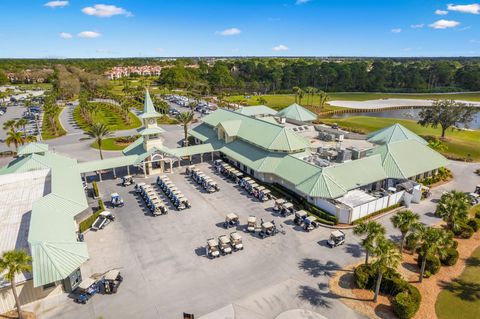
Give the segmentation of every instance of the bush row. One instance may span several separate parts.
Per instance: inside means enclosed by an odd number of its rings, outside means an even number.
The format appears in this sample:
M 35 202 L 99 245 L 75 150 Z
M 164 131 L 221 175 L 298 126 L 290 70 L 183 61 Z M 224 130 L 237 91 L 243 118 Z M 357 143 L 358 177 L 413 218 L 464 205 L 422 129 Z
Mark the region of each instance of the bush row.
M 98 201 L 98 210 L 91 215 L 80 223 L 79 225 L 79 229 L 80 233 L 82 233 L 90 228 L 102 211 L 103 212 L 105 209 L 105 207 L 103 202 L 100 198 Z
M 359 224 L 371 218 L 381 214 L 395 209 L 401 206 L 400 202 L 399 204 L 398 202 L 397 204 L 390 206 L 372 213 L 365 216 L 356 220 L 352 223 L 354 225 Z
M 390 295 L 394 297 L 392 304 L 394 313 L 401 319 L 408 319 L 413 317 L 419 308 L 421 300 L 421 296 L 417 288 L 402 279 L 399 273 L 391 270 L 384 273 L 380 289 L 382 293 Z M 377 274 L 371 265 L 364 265 L 364 264 L 355 268 L 354 275 L 354 280 L 357 288 L 374 290 L 377 277 Z
M 99 197 L 99 191 L 98 186 L 95 180 L 94 182 L 93 180 L 92 185 L 93 190 L 94 194 L 94 197 Z

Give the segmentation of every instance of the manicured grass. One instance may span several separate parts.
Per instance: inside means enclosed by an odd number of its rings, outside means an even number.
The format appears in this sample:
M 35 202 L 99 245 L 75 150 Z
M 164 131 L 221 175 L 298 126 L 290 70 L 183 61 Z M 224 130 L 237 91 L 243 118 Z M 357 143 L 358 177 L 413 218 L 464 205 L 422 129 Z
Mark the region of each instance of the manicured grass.
M 163 115 L 162 117 L 157 120 L 158 125 L 159 124 L 166 125 L 173 125 L 178 124 L 178 120 L 176 118 L 168 116 L 169 115 Z
M 109 139 L 104 139 L 102 142 L 102 150 L 118 151 L 122 150 L 128 146 L 130 144 L 117 144 L 116 142 L 116 138 L 107 138 Z M 98 149 L 98 145 L 97 142 L 93 142 L 90 146 L 93 148 Z
M 130 120 L 130 124 L 127 124 L 123 119 L 118 113 L 114 106 L 106 103 L 94 103 L 97 108 L 97 112 L 94 113 L 93 118 L 93 123 L 102 123 L 108 126 L 111 131 L 124 130 L 136 128 L 141 126 L 140 120 L 132 113 L 129 114 Z M 76 107 L 73 113 L 74 120 L 75 120 L 79 127 L 85 130 L 88 128 L 88 124 L 84 121 L 80 113 L 80 108 Z
M 280 110 L 294 103 L 295 103 L 295 95 L 291 94 L 279 94 L 275 95 L 251 96 L 248 100 L 244 95 L 230 96 L 225 98 L 227 101 L 237 103 L 248 105 L 260 105 L 259 99 L 263 98 L 267 101 L 266 105 L 276 110 Z M 339 109 L 344 109 L 341 107 L 331 106 L 326 104 L 322 111 L 327 111 Z M 319 106 L 319 95 L 313 97 L 313 106 Z M 305 96 L 299 104 L 305 105 L 307 102 L 307 97 Z M 312 103 L 310 97 L 308 101 L 310 105 Z
M 35 84 L 13 84 L 13 85 L 26 90 L 36 90 L 40 89 L 45 90 L 51 90 L 53 86 L 52 85 L 51 83 L 37 83 Z
M 451 283 L 446 283 L 444 288 L 438 296 L 435 306 L 436 314 L 439 319 L 475 319 L 479 318 L 480 310 L 480 248 L 479 246 L 467 260 L 465 269 L 459 277 Z
M 59 117 L 59 116 L 63 109 L 60 108 L 58 112 L 55 116 L 55 123 L 57 130 L 57 135 L 54 135 L 54 133 L 53 129 L 50 125 L 50 121 L 49 121 L 47 116 L 44 116 L 42 122 L 42 138 L 43 140 L 47 140 L 62 136 L 66 134 L 66 132 L 63 128 L 60 122 Z
M 434 129 L 430 127 L 424 127 L 411 120 L 406 120 L 390 118 L 369 117 L 365 116 L 358 116 L 359 117 L 321 119 L 324 123 L 337 123 L 339 126 L 359 132 L 367 133 L 386 127 L 395 123 L 398 123 L 406 127 L 421 136 L 432 136 L 439 137 L 441 132 L 440 128 Z M 448 148 L 443 154 L 451 158 L 467 158 L 467 154 L 470 154 L 473 160 L 480 161 L 480 131 L 478 130 L 466 131 L 448 130 L 446 134 L 446 140 L 444 141 Z

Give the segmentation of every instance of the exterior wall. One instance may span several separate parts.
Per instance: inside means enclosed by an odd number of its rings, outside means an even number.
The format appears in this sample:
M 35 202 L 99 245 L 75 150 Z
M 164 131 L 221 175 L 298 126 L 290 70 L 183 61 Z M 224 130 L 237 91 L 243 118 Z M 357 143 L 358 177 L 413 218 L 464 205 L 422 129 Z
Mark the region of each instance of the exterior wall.
M 21 283 L 17 285 L 17 291 L 21 304 L 24 305 L 44 298 L 48 296 L 54 296 L 63 293 L 62 285 L 58 285 L 47 289 L 43 289 L 42 287 L 33 288 L 33 280 L 28 280 L 28 281 Z M 15 307 L 15 301 L 10 286 L 6 287 L 0 288 L 0 313 L 4 313 L 11 310 Z
M 402 200 L 404 195 L 404 191 L 401 191 L 372 201 L 359 206 L 353 208 L 351 213 L 351 217 L 349 223 L 354 221 L 365 216 L 380 210 L 394 205 L 398 203 Z

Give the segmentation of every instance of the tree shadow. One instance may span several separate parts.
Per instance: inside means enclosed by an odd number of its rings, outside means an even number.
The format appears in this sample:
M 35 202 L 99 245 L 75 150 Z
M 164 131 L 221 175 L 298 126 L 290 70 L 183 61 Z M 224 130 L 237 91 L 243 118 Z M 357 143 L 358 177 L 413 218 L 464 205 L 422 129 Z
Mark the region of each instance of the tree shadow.
M 461 279 L 455 279 L 451 282 L 440 281 L 440 287 L 450 292 L 461 299 L 465 301 L 474 302 L 480 300 L 480 284 L 466 281 Z
M 466 260 L 466 266 L 473 267 L 480 267 L 480 258 L 478 257 L 471 257 Z
M 379 318 L 386 319 L 396 318 L 396 317 L 393 313 L 392 307 L 384 304 L 379 304 L 374 308 L 375 313 Z
M 391 235 L 389 236 L 392 241 L 399 243 L 401 240 L 401 235 Z
M 408 270 L 414 273 L 419 274 L 420 272 L 420 270 L 417 264 L 416 263 L 402 262 L 401 266 Z
M 331 308 L 331 303 L 327 300 L 325 298 L 325 294 L 324 294 L 320 291 L 319 290 L 309 286 L 308 286 L 303 285 L 298 288 L 297 297 L 304 301 L 306 301 L 311 305 L 317 307 Z
M 350 243 L 346 245 L 344 249 L 346 253 L 350 254 L 353 257 L 357 258 L 362 256 L 363 252 L 361 246 L 358 244 L 352 244 Z
M 329 261 L 324 264 L 322 264 L 319 260 L 315 259 L 307 258 L 303 258 L 299 263 L 299 269 L 303 270 L 313 277 L 325 276 L 326 277 L 332 277 L 335 271 L 342 270 L 339 264 L 332 261 Z

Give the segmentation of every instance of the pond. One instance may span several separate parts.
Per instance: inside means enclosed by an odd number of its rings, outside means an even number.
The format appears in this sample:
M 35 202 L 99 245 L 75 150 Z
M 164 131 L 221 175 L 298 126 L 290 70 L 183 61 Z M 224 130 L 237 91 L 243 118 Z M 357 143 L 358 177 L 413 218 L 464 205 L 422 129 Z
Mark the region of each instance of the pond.
M 375 112 L 362 112 L 348 113 L 336 114 L 331 117 L 334 118 L 345 118 L 355 116 L 366 116 L 387 118 L 391 118 L 404 119 L 418 121 L 419 119 L 419 113 L 422 109 L 399 109 L 395 110 L 387 110 Z M 472 122 L 469 123 L 469 129 L 480 129 L 480 112 L 477 112 Z

